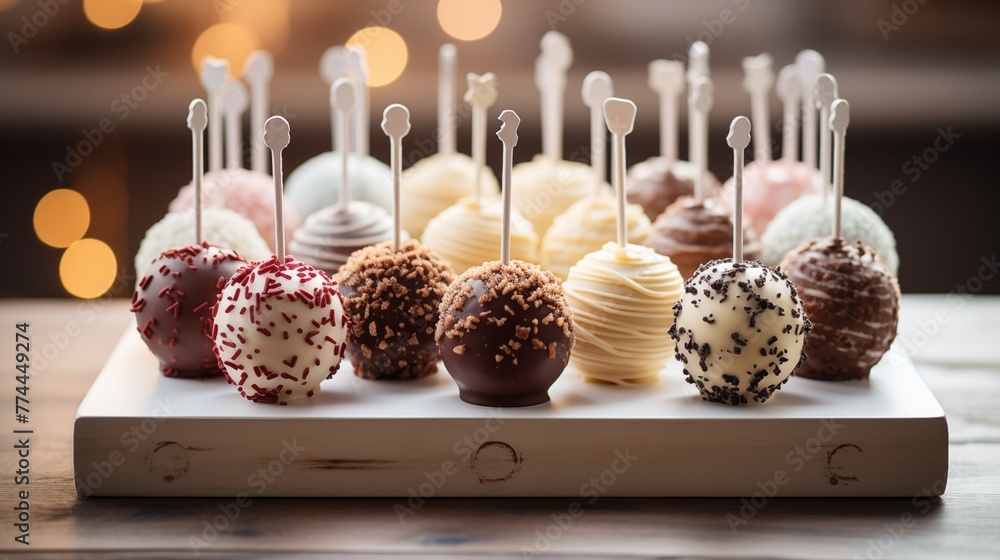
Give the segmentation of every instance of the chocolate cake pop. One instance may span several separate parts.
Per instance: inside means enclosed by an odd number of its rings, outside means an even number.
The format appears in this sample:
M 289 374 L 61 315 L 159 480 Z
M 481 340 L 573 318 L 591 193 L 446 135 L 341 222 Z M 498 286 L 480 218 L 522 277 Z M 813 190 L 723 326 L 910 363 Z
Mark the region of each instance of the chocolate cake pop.
M 218 358 L 230 383 L 235 384 L 243 398 L 256 402 L 288 404 L 291 400 L 312 396 L 323 381 L 336 373 L 344 356 L 349 320 L 343 309 L 342 296 L 334 283 L 322 272 L 285 254 L 281 207 L 282 177 L 281 151 L 289 144 L 289 125 L 283 117 L 271 117 L 265 124 L 264 143 L 271 149 L 275 183 L 276 254 L 266 260 L 241 268 L 224 287 L 212 312 L 212 333 Z
M 765 402 L 790 378 L 806 357 L 802 350 L 811 326 L 795 287 L 781 272 L 752 261 L 743 261 L 741 211 L 743 152 L 750 140 L 750 122 L 744 116 L 733 120 L 727 140 L 734 151 L 735 230 L 732 259 L 721 259 L 704 264 L 684 285 L 684 294 L 674 307 L 675 323 L 670 332 L 676 344 L 676 356 L 683 364 L 687 381 L 696 385 L 705 400 L 735 405 Z
M 586 379 L 621 384 L 635 384 L 655 381 L 659 371 L 664 368 L 671 351 L 669 341 L 670 309 L 681 295 L 682 279 L 671 260 L 647 247 L 629 244 L 626 224 L 624 136 L 631 132 L 635 117 L 635 105 L 630 101 L 610 97 L 603 103 L 606 125 L 614 135 L 613 160 L 613 174 L 616 192 L 617 243 L 607 243 L 603 248 L 588 254 L 570 269 L 563 288 L 571 308 L 577 338 L 570 362 Z
M 407 379 L 423 377 L 436 371 L 440 353 L 434 338 L 442 296 L 454 277 L 451 267 L 437 254 L 415 240 L 402 241 L 399 201 L 402 139 L 410 130 L 409 111 L 402 105 L 395 104 L 385 108 L 382 128 L 391 140 L 391 164 L 394 181 L 394 231 L 392 240 L 355 252 L 339 271 L 338 282 L 345 297 L 344 304 L 351 323 L 347 346 L 356 376 L 372 379 Z
M 517 141 L 516 130 L 520 120 L 513 111 L 504 111 L 499 118 L 505 123 L 498 134 L 504 144 L 503 177 L 504 223 L 500 259 L 467 270 L 450 285 L 443 298 L 436 336 L 445 366 L 458 385 L 461 399 L 466 402 L 486 406 L 531 406 L 549 401 L 547 390 L 567 366 L 574 340 L 571 312 L 555 276 L 535 265 L 510 259 L 509 224 L 511 196 L 510 173 L 513 148 Z
M 202 240 L 201 210 L 198 204 L 194 211 L 194 227 L 187 232 L 195 244 L 167 250 L 145 268 L 132 297 L 131 311 L 135 314 L 139 332 L 143 340 L 158 359 L 162 374 L 169 377 L 204 377 L 220 374 L 220 369 L 214 353 L 214 345 L 210 335 L 211 318 L 210 310 L 225 282 L 246 262 L 234 252 L 211 245 Z M 193 139 L 193 172 L 196 191 L 200 191 L 203 170 L 202 155 L 202 137 L 207 123 L 206 106 L 202 100 L 196 98 L 189 107 L 188 123 Z
M 804 307 L 813 324 L 809 339 L 811 357 L 797 373 L 804 377 L 833 381 L 868 378 L 872 367 L 882 358 L 896 336 L 898 320 L 900 291 L 898 283 L 875 250 L 861 242 L 848 242 L 842 236 L 839 198 L 843 193 L 844 167 L 844 142 L 849 121 L 849 105 L 844 99 L 837 99 L 833 105 L 832 114 L 827 124 L 835 133 L 834 149 L 836 153 L 834 170 L 835 196 L 833 236 L 808 241 L 786 256 L 780 266 L 799 289 Z

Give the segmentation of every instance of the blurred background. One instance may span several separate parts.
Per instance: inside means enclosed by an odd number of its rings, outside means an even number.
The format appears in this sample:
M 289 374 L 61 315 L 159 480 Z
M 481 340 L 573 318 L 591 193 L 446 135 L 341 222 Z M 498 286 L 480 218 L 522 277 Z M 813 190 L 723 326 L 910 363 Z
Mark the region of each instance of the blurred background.
M 900 280 L 904 292 L 1000 291 L 1000 281 L 994 281 L 998 234 L 995 156 L 988 155 L 1000 139 L 1000 4 L 991 1 L 949 2 L 924 0 L 809 2 L 790 0 L 717 0 L 690 2 L 654 0 L 440 0 L 311 1 L 303 0 L 0 0 L 0 27 L 8 43 L 0 47 L 0 159 L 4 175 L 0 253 L 6 272 L 0 288 L 1 297 L 129 297 L 133 280 L 132 259 L 145 230 L 162 217 L 179 187 L 190 180 L 190 133 L 184 125 L 189 101 L 205 95 L 196 75 L 196 62 L 205 54 L 228 58 L 237 77 L 248 54 L 261 47 L 275 53 L 276 71 L 271 90 L 271 112 L 289 118 L 293 141 L 284 154 L 286 171 L 330 147 L 329 93 L 317 70 L 326 48 L 366 37 L 372 83 L 371 153 L 386 162 L 389 143 L 378 127 L 383 107 L 396 101 L 410 107 L 414 125 L 407 142 L 430 138 L 436 124 L 437 49 L 445 41 L 458 45 L 458 72 L 497 73 L 501 92 L 490 118 L 510 107 L 524 119 L 514 160 L 523 162 L 540 150 L 539 99 L 532 77 L 542 35 L 553 28 L 569 36 L 575 52 L 566 94 L 565 157 L 589 144 L 588 113 L 578 94 L 585 74 L 600 69 L 612 75 L 616 95 L 633 99 L 640 110 L 635 132 L 629 139 L 629 165 L 658 154 L 657 100 L 647 84 L 646 65 L 655 58 L 684 59 L 691 41 L 709 42 L 716 99 L 710 125 L 710 167 L 722 180 L 731 175 L 731 152 L 723 140 L 733 115 L 749 113 L 749 98 L 741 88 L 740 58 L 769 51 L 777 69 L 793 61 L 797 51 L 812 47 L 823 54 L 853 112 L 847 147 L 845 194 L 872 206 L 895 232 L 901 257 Z M 501 154 L 498 139 L 489 139 L 488 163 L 497 171 Z M 458 131 L 458 149 L 469 153 L 470 127 L 465 121 Z M 681 156 L 686 155 L 686 116 L 682 110 Z M 772 98 L 772 119 L 780 118 L 780 102 Z

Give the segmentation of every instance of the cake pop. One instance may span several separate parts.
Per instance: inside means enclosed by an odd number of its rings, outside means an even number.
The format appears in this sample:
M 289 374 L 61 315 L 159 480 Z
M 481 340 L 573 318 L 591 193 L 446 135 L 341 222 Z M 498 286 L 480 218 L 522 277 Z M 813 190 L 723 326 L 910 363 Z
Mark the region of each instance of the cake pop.
M 321 209 L 338 204 L 340 195 L 343 190 L 344 167 L 344 152 L 348 153 L 348 180 L 352 199 L 373 204 L 387 210 L 391 207 L 390 174 L 388 166 L 367 154 L 367 141 L 361 142 L 357 138 L 367 136 L 362 132 L 357 133 L 352 147 L 350 135 L 345 143 L 338 132 L 347 123 L 338 123 L 338 112 L 334 106 L 335 86 L 338 80 L 348 78 L 357 90 L 353 115 L 346 118 L 354 120 L 355 131 L 368 122 L 367 90 L 364 73 L 364 65 L 361 60 L 363 51 L 339 46 L 327 49 L 321 59 L 320 73 L 330 90 L 332 145 L 333 151 L 322 153 L 307 160 L 289 175 L 284 195 L 286 200 L 295 208 L 302 220 Z
M 791 65 L 782 70 L 778 88 L 785 100 L 785 125 L 784 154 L 780 160 L 772 162 L 768 97 L 774 79 L 770 54 L 763 54 L 758 56 L 744 58 L 742 63 L 744 71 L 743 89 L 750 94 L 752 108 L 754 159 L 745 169 L 744 214 L 748 222 L 758 236 L 763 233 L 767 225 L 782 208 L 803 195 L 819 193 L 822 189 L 821 177 L 814 168 L 798 161 L 793 153 L 797 142 L 796 112 L 801 90 Z M 725 183 L 722 199 L 728 202 L 732 200 L 733 178 Z
M 139 271 L 142 275 L 131 301 L 131 310 L 135 315 L 141 338 L 158 359 L 162 374 L 169 377 L 204 377 L 218 375 L 220 371 L 210 333 L 211 318 L 210 311 L 223 285 L 246 261 L 232 251 L 208 244 L 202 238 L 201 211 L 199 203 L 194 210 L 194 227 L 187 231 L 194 244 L 164 251 L 151 263 Z M 207 123 L 206 106 L 202 100 L 196 99 L 189 106 L 188 123 L 193 139 L 193 177 L 196 191 L 200 191 L 203 170 L 202 137 Z
M 491 189 L 484 192 L 482 181 L 475 181 L 473 196 L 465 198 L 447 208 L 428 222 L 422 238 L 425 245 L 433 249 L 452 266 L 457 275 L 493 259 L 502 234 L 502 204 Z M 473 110 L 472 130 L 474 165 L 485 168 L 486 125 L 485 120 L 488 109 L 497 100 L 496 78 L 491 72 L 481 76 L 471 73 L 468 77 L 469 88 L 465 98 Z M 513 258 L 529 262 L 537 262 L 538 238 L 531 223 L 515 212 L 511 219 L 511 251 Z
M 735 405 L 765 402 L 790 378 L 805 358 L 803 348 L 811 326 L 795 287 L 781 272 L 756 262 L 743 260 L 741 208 L 743 153 L 750 140 L 750 121 L 744 117 L 737 117 L 732 123 L 727 141 L 734 150 L 734 218 L 733 257 L 705 263 L 685 282 L 683 297 L 674 305 L 675 321 L 670 333 L 675 342 L 677 359 L 682 362 L 687 381 L 697 386 L 704 400 Z
M 347 346 L 356 376 L 372 379 L 407 379 L 423 377 L 436 371 L 440 354 L 434 338 L 442 296 L 454 277 L 452 269 L 441 257 L 416 240 L 402 241 L 400 211 L 401 139 L 410 131 L 409 111 L 402 105 L 395 104 L 385 108 L 382 129 L 391 138 L 391 166 L 393 178 L 393 237 L 391 242 L 384 242 L 355 252 L 339 271 L 338 282 L 345 297 L 344 304 L 351 323 Z
M 616 193 L 617 243 L 608 242 L 603 248 L 588 254 L 570 270 L 563 288 L 572 311 L 576 340 L 571 359 L 573 366 L 588 380 L 625 384 L 637 384 L 655 381 L 670 355 L 669 317 L 671 308 L 681 295 L 682 279 L 671 259 L 646 247 L 629 243 L 626 222 L 624 137 L 632 131 L 636 108 L 631 101 L 609 97 L 603 104 L 607 126 L 614 136 L 613 155 L 613 175 Z
M 563 280 L 567 278 L 570 268 L 588 254 L 598 250 L 615 235 L 617 224 L 617 206 L 613 191 L 605 181 L 607 127 L 603 113 L 604 102 L 614 94 L 610 76 L 600 71 L 589 73 L 584 82 L 582 92 L 584 103 L 591 109 L 591 166 L 593 173 L 593 192 L 574 203 L 562 214 L 557 217 L 543 238 L 540 249 L 540 264 Z M 630 203 L 626 208 L 626 219 L 629 238 L 636 242 L 642 242 L 649 234 L 652 225 L 640 205 Z
M 403 211 L 402 220 L 403 227 L 415 237 L 427 241 L 424 232 L 430 220 L 461 199 L 472 196 L 474 192 L 481 192 L 493 198 L 500 189 L 493 172 L 476 156 L 485 149 L 485 134 L 482 141 L 473 133 L 473 158 L 455 150 L 456 122 L 454 95 L 455 83 L 456 49 L 452 44 L 444 44 L 439 51 L 440 62 L 438 92 L 438 152 L 423 158 L 404 172 L 404 190 L 402 194 Z M 465 99 L 473 108 L 473 128 L 476 128 L 477 115 L 475 108 L 477 101 L 467 95 Z M 491 99 L 485 104 L 491 106 L 496 96 L 494 88 Z
M 513 167 L 512 182 L 514 190 L 514 203 L 517 210 L 534 225 L 535 230 L 542 238 L 557 216 L 563 213 L 575 202 L 593 191 L 593 173 L 589 166 L 583 163 L 562 160 L 563 109 L 567 70 L 572 62 L 573 54 L 568 38 L 556 31 L 549 31 L 542 37 L 540 54 L 535 67 L 535 82 L 541 94 L 542 138 L 543 152 L 528 162 L 521 163 Z
M 515 112 L 507 110 L 499 116 L 503 124 L 498 134 L 504 145 L 502 196 L 504 212 L 501 258 L 467 270 L 450 285 L 443 298 L 435 336 L 446 368 L 458 385 L 460 398 L 468 403 L 486 406 L 531 406 L 549 401 L 547 390 L 567 366 L 574 340 L 571 312 L 555 276 L 537 266 L 510 258 L 509 225 L 511 197 L 511 161 L 517 138 L 516 131 L 520 120 Z
M 234 384 L 245 399 L 256 402 L 287 404 L 291 400 L 312 396 L 323 381 L 337 372 L 344 354 L 349 322 L 343 308 L 342 296 L 335 284 L 322 272 L 285 254 L 282 221 L 282 170 L 281 151 L 289 144 L 289 125 L 283 117 L 272 117 L 265 122 L 264 143 L 271 149 L 275 194 L 275 241 L 276 253 L 270 258 L 239 269 L 224 287 L 212 311 L 212 333 L 218 358 L 230 383 Z
M 354 251 L 382 242 L 392 237 L 392 219 L 381 207 L 361 201 L 352 201 L 349 174 L 349 159 L 346 152 L 342 152 L 342 176 L 339 202 L 312 214 L 296 232 L 289 246 L 290 251 L 304 262 L 322 270 L 333 277 Z M 351 122 L 350 111 L 356 101 L 355 89 L 347 79 L 340 78 L 334 88 L 334 105 L 340 116 L 342 143 L 349 144 Z
M 660 115 L 660 155 L 634 165 L 629 171 L 627 183 L 629 201 L 641 205 L 650 220 L 655 220 L 666 208 L 680 197 L 693 195 L 695 175 L 698 171 L 698 166 L 692 162 L 678 159 L 678 148 L 677 99 L 684 91 L 684 69 L 681 61 L 661 60 L 652 61 L 649 66 L 649 87 L 659 95 Z M 691 45 L 689 53 L 693 71 L 689 76 L 690 81 L 708 76 L 708 46 L 699 40 Z M 721 186 L 714 174 L 706 170 L 701 174 L 709 192 L 717 192 Z
M 702 174 L 696 174 L 694 197 L 681 197 L 665 210 L 653 223 L 653 230 L 644 243 L 659 253 L 669 256 L 684 278 L 690 278 L 701 264 L 728 256 L 734 234 L 734 224 L 731 216 L 722 200 L 708 197 L 705 180 L 696 179 Z M 690 93 L 693 162 L 701 169 L 707 169 L 707 133 L 708 115 L 712 102 L 712 83 L 709 78 L 703 77 L 698 79 Z M 745 240 L 744 250 L 750 259 L 759 258 L 759 247 L 751 231 L 741 232 Z
M 850 243 L 842 237 L 839 200 L 843 193 L 844 171 L 844 144 L 849 118 L 849 105 L 844 99 L 837 99 L 833 105 L 829 121 L 824 121 L 835 133 L 834 150 L 836 154 L 833 170 L 835 182 L 833 236 L 809 240 L 785 256 L 780 266 L 799 289 L 805 310 L 814 325 L 809 336 L 809 349 L 812 359 L 804 363 L 797 373 L 803 377 L 826 380 L 868 379 L 872 367 L 882 358 L 896 336 L 898 320 L 900 291 L 898 283 L 875 250 L 861 242 Z

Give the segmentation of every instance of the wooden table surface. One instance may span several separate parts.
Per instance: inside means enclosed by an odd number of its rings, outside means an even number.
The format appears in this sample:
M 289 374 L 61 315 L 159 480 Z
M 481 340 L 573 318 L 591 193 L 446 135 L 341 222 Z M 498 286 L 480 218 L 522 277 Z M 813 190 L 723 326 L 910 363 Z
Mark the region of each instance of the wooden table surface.
M 599 499 L 593 505 L 582 499 L 582 515 L 568 516 L 573 499 L 431 499 L 401 523 L 390 499 L 258 499 L 242 508 L 229 499 L 77 499 L 72 480 L 72 428 L 76 409 L 124 328 L 133 321 L 122 300 L 74 301 L 10 300 L 0 303 L 0 326 L 7 340 L 0 354 L 8 365 L 0 460 L 0 551 L 17 557 L 158 558 L 194 557 L 221 558 L 257 556 L 280 551 L 285 558 L 423 556 L 530 558 L 544 554 L 588 558 L 642 557 L 865 558 L 997 558 L 1000 554 L 1000 297 L 904 295 L 899 337 L 949 417 L 950 437 L 950 475 L 946 494 L 941 499 L 773 499 L 752 505 L 738 499 Z M 32 343 L 30 477 L 30 546 L 15 543 L 16 491 L 26 487 L 13 484 L 17 460 L 13 429 L 25 427 L 14 422 L 14 323 L 29 320 Z M 733 518 L 747 520 L 734 528 Z

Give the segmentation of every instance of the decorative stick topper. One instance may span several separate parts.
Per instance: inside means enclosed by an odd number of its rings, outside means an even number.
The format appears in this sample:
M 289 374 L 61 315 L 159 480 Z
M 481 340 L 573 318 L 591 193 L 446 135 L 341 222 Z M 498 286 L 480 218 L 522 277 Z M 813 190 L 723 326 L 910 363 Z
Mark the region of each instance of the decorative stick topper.
M 849 103 L 843 99 L 838 99 L 831 105 L 831 114 L 829 120 L 829 128 L 834 132 L 834 142 L 835 162 L 833 171 L 834 181 L 836 189 L 834 210 L 833 233 L 834 237 L 841 237 L 841 203 L 843 199 L 845 151 L 846 132 L 850 121 L 850 114 Z
M 280 116 L 272 116 L 265 123 L 263 137 L 264 144 L 271 150 L 273 175 L 275 190 L 275 247 L 277 260 L 281 263 L 285 263 L 285 252 L 283 214 L 283 184 L 282 151 L 290 142 L 290 127 L 288 121 Z
M 649 87 L 659 95 L 659 106 L 660 155 L 666 161 L 668 165 L 672 165 L 678 158 L 677 148 L 678 144 L 678 97 L 683 93 L 685 86 L 685 81 L 683 64 L 678 61 L 660 59 L 652 61 L 649 65 Z
M 774 76 L 771 56 L 765 53 L 754 57 L 747 57 L 742 60 L 742 65 L 744 72 L 743 89 L 749 93 L 751 98 L 751 115 L 753 127 L 754 159 L 763 162 L 771 161 L 770 132 L 769 95 L 774 83 Z
M 554 161 L 562 159 L 563 106 L 566 81 L 566 73 L 573 60 L 572 48 L 567 37 L 556 31 L 548 31 L 541 40 L 541 54 L 536 61 L 535 83 L 541 93 L 543 152 L 546 157 Z
M 348 46 L 348 60 L 350 64 L 350 76 L 353 80 L 356 90 L 356 102 L 353 117 L 353 140 L 352 151 L 362 156 L 368 156 L 369 150 L 370 93 L 368 83 L 368 67 L 367 54 L 364 48 L 358 45 Z
M 355 105 L 356 101 L 354 84 L 348 78 L 341 78 L 336 81 L 331 91 L 331 101 L 338 115 L 339 135 L 343 146 L 348 146 L 350 142 L 351 126 L 351 112 Z M 349 176 L 349 150 L 343 150 L 340 154 L 342 158 L 342 165 L 341 190 L 339 202 L 339 206 L 342 211 L 346 211 L 350 205 L 351 191 Z
M 401 222 L 400 201 L 402 166 L 402 138 L 408 134 L 411 128 L 409 110 L 402 104 L 391 104 L 384 110 L 381 125 L 382 130 L 390 139 L 390 163 L 392 175 L 392 183 L 393 195 L 392 204 L 393 226 L 393 245 L 394 251 L 399 251 L 401 243 Z
M 779 72 L 776 84 L 776 91 L 783 104 L 783 110 L 782 127 L 783 131 L 782 152 L 782 159 L 788 162 L 794 162 L 798 160 L 798 141 L 799 113 L 802 94 L 801 86 L 796 73 L 795 65 L 787 65 Z
M 817 139 L 817 122 L 815 106 L 815 101 L 813 97 L 815 80 L 825 69 L 825 60 L 816 50 L 805 50 L 796 55 L 796 72 L 798 76 L 803 97 L 802 110 L 802 145 L 803 161 L 809 166 L 813 168 L 817 167 L 816 143 Z
M 473 73 L 467 73 L 468 90 L 463 98 L 472 109 L 472 155 L 476 172 L 474 180 L 474 192 L 476 204 L 480 203 L 481 195 L 482 172 L 486 162 L 486 118 L 488 110 L 496 101 L 498 97 L 496 76 L 492 73 L 487 73 L 481 76 Z
M 221 98 L 222 89 L 228 79 L 228 61 L 211 57 L 204 57 L 200 79 L 201 85 L 206 89 L 208 103 L 209 135 L 209 170 L 216 173 L 221 170 L 223 166 L 222 137 L 223 132 Z
M 751 129 L 751 122 L 745 116 L 738 116 L 732 121 L 726 143 L 734 150 L 734 201 L 733 230 L 733 262 L 738 263 L 743 261 L 743 249 L 742 198 L 744 167 L 744 152 L 750 141 Z
M 517 130 L 521 120 L 515 112 L 510 110 L 504 110 L 498 118 L 504 123 L 496 134 L 503 143 L 504 149 L 502 167 L 502 201 L 501 262 L 505 264 L 509 264 L 510 258 L 511 186 L 510 184 L 513 155 L 513 149 L 518 141 Z
M 242 117 L 249 104 L 249 93 L 245 84 L 239 80 L 231 80 L 223 87 L 222 100 L 225 126 L 226 164 L 227 169 L 238 169 L 243 167 Z
M 603 109 L 605 101 L 613 95 L 613 83 L 611 78 L 607 73 L 600 71 L 595 71 L 588 74 L 584 80 L 582 88 L 582 96 L 584 105 L 590 109 L 591 140 L 591 166 L 595 176 L 597 188 L 600 192 L 600 185 L 606 180 L 607 140 L 606 126 L 604 122 Z
M 323 80 L 330 88 L 331 129 L 332 141 L 332 149 L 337 152 L 350 151 L 351 147 L 349 143 L 341 146 L 341 139 L 339 134 L 338 115 L 333 103 L 333 88 L 338 79 L 351 77 L 352 64 L 350 58 L 351 56 L 347 48 L 342 46 L 328 48 L 321 57 L 320 66 L 320 73 Z
M 456 150 L 456 124 L 455 79 L 457 60 L 457 50 L 454 44 L 441 45 L 439 52 L 438 101 L 438 153 L 454 154 Z
M 202 227 L 202 188 L 204 169 L 203 138 L 207 123 L 207 108 L 204 100 L 195 98 L 189 105 L 187 124 L 192 133 L 192 181 L 194 186 L 195 232 L 196 244 L 200 246 L 203 240 Z
M 603 107 L 606 124 L 613 137 L 612 172 L 617 203 L 617 244 L 620 249 L 624 249 L 628 246 L 627 223 L 625 212 L 626 205 L 625 186 L 625 137 L 633 131 L 636 114 L 636 105 L 631 101 L 626 99 L 610 97 L 605 101 Z
M 823 73 L 818 76 L 815 83 L 815 90 L 813 97 L 820 112 L 820 171 L 823 201 L 827 200 L 828 192 L 832 188 L 831 169 L 831 131 L 829 127 L 830 109 L 832 103 L 838 97 L 837 84 L 833 76 L 827 73 Z
M 695 82 L 689 94 L 691 141 L 692 162 L 696 165 L 696 173 L 694 189 L 694 200 L 696 204 L 702 204 L 706 197 L 704 179 L 708 164 L 708 116 L 713 104 L 713 81 L 707 77 L 702 77 Z
M 709 60 L 710 52 L 708 44 L 702 41 L 695 41 L 689 48 L 689 65 L 687 73 L 687 79 L 689 84 L 693 84 L 700 78 L 708 77 L 710 72 L 709 67 Z
M 251 110 L 251 169 L 256 172 L 267 174 L 267 161 L 266 148 L 262 142 L 263 125 L 267 115 L 269 103 L 269 89 L 274 70 L 273 58 L 270 52 L 263 50 L 258 50 L 251 54 L 247 60 L 244 70 L 244 77 L 250 85 Z

